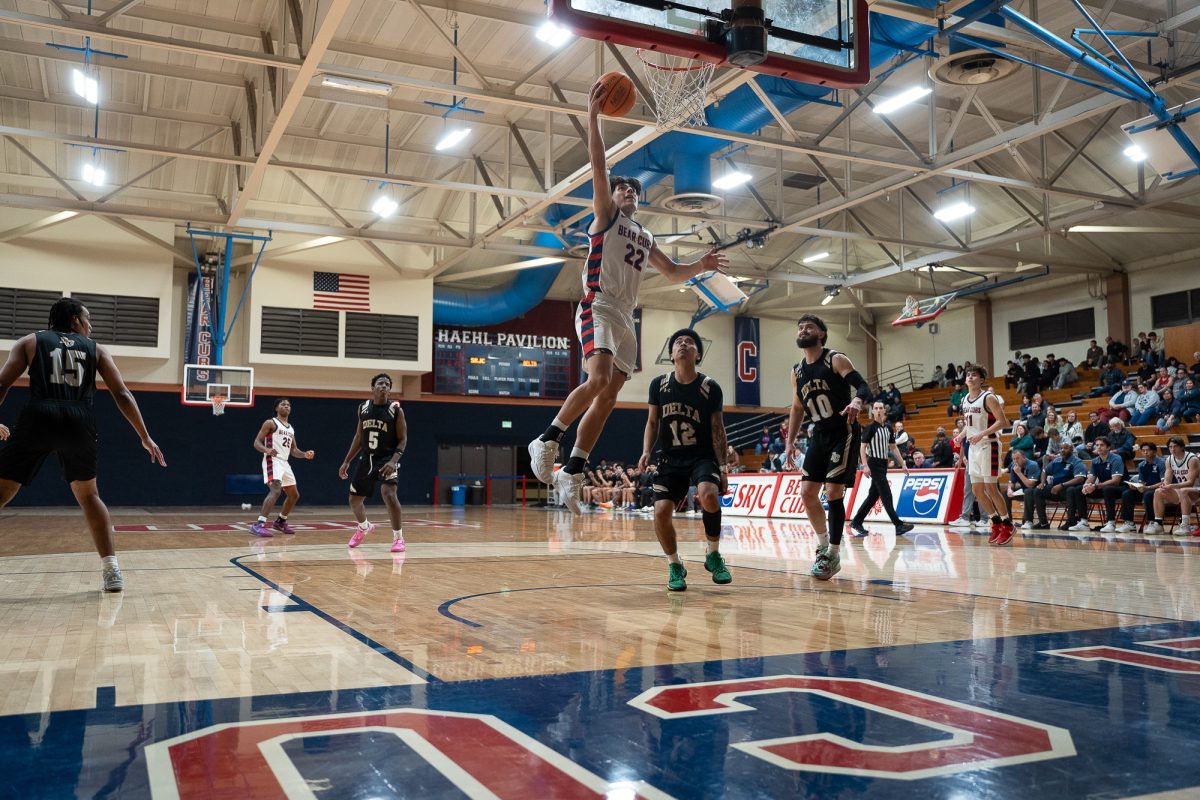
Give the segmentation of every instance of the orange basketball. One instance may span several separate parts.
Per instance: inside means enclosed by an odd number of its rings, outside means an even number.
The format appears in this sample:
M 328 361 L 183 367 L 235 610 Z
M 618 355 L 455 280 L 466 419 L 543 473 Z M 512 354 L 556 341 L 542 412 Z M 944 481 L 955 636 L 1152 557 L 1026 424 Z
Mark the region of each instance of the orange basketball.
M 630 111 L 636 100 L 637 96 L 633 82 L 624 73 L 613 71 L 601 76 L 598 81 L 602 86 L 604 92 L 601 102 L 601 113 L 608 116 L 623 116 Z

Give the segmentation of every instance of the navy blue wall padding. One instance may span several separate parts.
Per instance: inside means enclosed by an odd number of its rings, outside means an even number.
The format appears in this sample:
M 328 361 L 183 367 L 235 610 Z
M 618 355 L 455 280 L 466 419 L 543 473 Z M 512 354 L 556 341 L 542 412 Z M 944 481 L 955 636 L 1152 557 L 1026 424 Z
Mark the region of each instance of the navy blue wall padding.
M 133 431 L 117 409 L 108 392 L 99 391 L 95 406 L 99 436 L 98 484 L 101 497 L 111 506 L 224 506 L 238 509 L 243 501 L 258 504 L 260 498 L 228 493 L 230 475 L 239 490 L 247 487 L 236 477 L 261 472 L 261 456 L 252 446 L 262 422 L 270 417 L 274 396 L 258 397 L 255 409 L 227 409 L 225 415 L 215 418 L 207 408 L 180 406 L 178 393 L 137 392 L 137 399 L 152 436 L 163 450 L 169 467 L 152 466 Z M 403 403 L 410 435 L 400 474 L 399 495 L 403 503 L 431 503 L 438 444 L 512 444 L 521 449 L 545 427 L 555 411 L 546 405 L 411 402 Z M 314 461 L 291 458 L 301 497 L 299 514 L 305 505 L 340 505 L 348 502 L 348 484 L 336 475 L 354 432 L 356 406 L 368 397 L 365 391 L 362 399 L 292 397 L 298 447 L 317 451 Z M 643 408 L 614 410 L 594 456 L 631 464 L 639 458 L 647 411 Z M 11 506 L 76 506 L 55 456 L 50 456 L 32 485 L 20 491 Z M 0 420 L 11 425 L 28 398 L 27 388 L 13 388 L 0 409 Z M 751 415 L 726 412 L 727 426 Z M 562 442 L 568 453 L 575 433 L 573 427 Z M 512 421 L 512 429 L 500 428 L 503 420 Z
M 520 315 L 543 300 L 561 269 L 561 264 L 519 271 L 510 282 L 484 290 L 434 286 L 433 321 L 439 325 L 485 326 L 501 323 Z M 677 192 L 712 191 L 706 184 L 711 156 L 729 144 L 724 140 L 675 130 L 664 135 L 612 166 L 611 174 L 637 178 L 646 189 L 673 173 Z M 871 65 L 873 70 L 892 58 L 898 51 L 923 46 L 937 30 L 929 26 L 875 13 L 871 13 Z M 708 124 L 715 128 L 744 133 L 754 132 L 773 122 L 773 118 L 749 86 L 741 86 L 707 111 Z M 833 90 L 770 76 L 756 76 L 755 81 L 783 114 L 789 114 L 812 100 L 827 95 Z M 552 228 L 579 211 L 579 206 L 555 205 L 548 210 L 545 220 Z M 584 242 L 590 215 L 574 225 L 568 246 Z M 532 243 L 548 247 L 562 247 L 557 236 L 539 232 Z M 592 187 L 590 182 L 571 192 L 574 197 L 591 198 Z M 929 9 L 936 7 L 938 0 L 906 0 L 911 5 Z M 967 14 L 990 0 L 978 0 L 959 13 Z

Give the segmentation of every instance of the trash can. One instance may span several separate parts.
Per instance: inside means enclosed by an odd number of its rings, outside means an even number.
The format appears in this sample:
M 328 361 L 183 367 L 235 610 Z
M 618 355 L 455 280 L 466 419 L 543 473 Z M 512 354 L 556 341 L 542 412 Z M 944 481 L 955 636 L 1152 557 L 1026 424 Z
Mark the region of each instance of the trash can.
M 467 491 L 467 501 L 469 505 L 476 506 L 484 505 L 485 499 L 485 487 L 481 483 L 477 482 L 472 485 L 466 487 Z
M 459 484 L 450 486 L 450 501 L 452 506 L 462 506 L 466 505 L 467 486 Z

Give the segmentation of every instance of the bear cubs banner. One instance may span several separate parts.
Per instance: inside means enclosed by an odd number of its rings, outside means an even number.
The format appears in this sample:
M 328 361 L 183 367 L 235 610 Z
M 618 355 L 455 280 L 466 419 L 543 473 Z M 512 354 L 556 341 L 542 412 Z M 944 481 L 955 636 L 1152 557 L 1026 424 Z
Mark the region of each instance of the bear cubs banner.
M 760 362 L 760 324 L 757 318 L 739 316 L 734 318 L 735 358 L 734 372 L 735 376 L 735 406 L 760 406 L 759 366 Z

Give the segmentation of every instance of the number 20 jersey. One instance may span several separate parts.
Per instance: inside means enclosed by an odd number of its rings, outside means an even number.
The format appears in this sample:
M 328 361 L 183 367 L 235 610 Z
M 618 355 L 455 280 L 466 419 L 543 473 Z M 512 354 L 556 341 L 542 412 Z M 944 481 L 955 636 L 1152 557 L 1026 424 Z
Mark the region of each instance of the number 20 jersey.
M 673 372 L 652 381 L 649 394 L 649 404 L 658 408 L 660 420 L 657 443 L 662 452 L 664 462 L 671 463 L 689 462 L 699 458 L 716 459 L 713 443 L 712 414 L 723 409 L 723 394 L 719 385 L 706 375 L 698 372 L 695 380 L 687 384 L 678 383 Z
M 589 236 L 589 253 L 583 280 L 584 300 L 613 307 L 630 316 L 636 306 L 641 279 L 654 246 L 654 235 L 619 210 L 605 229 Z

